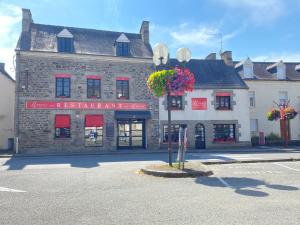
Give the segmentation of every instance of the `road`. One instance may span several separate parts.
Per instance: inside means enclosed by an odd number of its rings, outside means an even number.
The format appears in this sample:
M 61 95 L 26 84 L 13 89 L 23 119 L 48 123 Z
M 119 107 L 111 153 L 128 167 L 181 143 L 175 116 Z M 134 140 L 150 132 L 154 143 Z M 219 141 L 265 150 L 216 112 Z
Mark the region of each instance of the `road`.
M 300 162 L 261 163 L 241 164 L 211 165 L 210 167 L 215 173 L 212 177 L 190 178 L 157 178 L 139 174 L 135 171 L 144 166 L 161 160 L 166 156 L 162 154 L 143 154 L 145 155 L 79 156 L 24 157 L 8 159 L 0 158 L 0 224 L 10 225 L 27 224 L 102 224 L 106 225 L 115 224 L 147 224 L 151 225 L 162 224 L 185 224 L 190 225 L 195 224 L 272 224 L 277 225 L 300 224 Z M 229 155 L 219 154 L 215 158 L 231 158 L 252 157 L 245 154 L 233 154 Z M 189 154 L 190 161 L 205 158 L 203 154 Z M 264 157 L 261 153 L 253 157 Z

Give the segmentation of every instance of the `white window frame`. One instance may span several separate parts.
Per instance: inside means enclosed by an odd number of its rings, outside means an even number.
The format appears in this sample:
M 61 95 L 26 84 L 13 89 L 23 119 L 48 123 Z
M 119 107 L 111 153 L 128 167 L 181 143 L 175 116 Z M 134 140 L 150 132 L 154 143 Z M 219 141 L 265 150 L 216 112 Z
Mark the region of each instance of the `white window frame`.
M 255 91 L 249 91 L 249 106 L 252 108 L 254 108 L 256 104 L 255 97 Z M 253 98 L 253 103 L 251 106 L 251 98 Z
M 288 100 L 288 92 L 286 91 L 279 91 L 279 104 L 284 104 L 282 103 L 286 104 Z

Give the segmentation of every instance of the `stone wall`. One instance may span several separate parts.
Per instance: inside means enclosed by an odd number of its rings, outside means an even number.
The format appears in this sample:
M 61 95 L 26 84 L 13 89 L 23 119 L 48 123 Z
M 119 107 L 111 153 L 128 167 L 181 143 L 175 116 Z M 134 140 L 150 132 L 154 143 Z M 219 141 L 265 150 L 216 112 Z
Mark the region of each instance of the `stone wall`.
M 25 100 L 34 100 L 57 101 L 62 100 L 55 97 L 55 74 L 71 74 L 71 98 L 63 99 L 66 101 L 105 101 L 116 102 L 120 100 L 116 98 L 116 77 L 121 76 L 130 78 L 129 100 L 121 100 L 131 102 L 148 102 L 151 115 L 151 119 L 146 120 L 147 149 L 157 149 L 159 145 L 158 142 L 158 100 L 152 96 L 146 85 L 146 78 L 153 70 L 152 59 L 143 59 L 97 56 L 72 54 L 29 52 L 20 52 L 17 56 L 17 77 L 16 100 L 18 105 L 16 108 L 16 134 L 19 138 L 19 152 L 36 152 L 103 151 L 116 150 L 117 132 L 117 125 L 114 116 L 114 111 L 102 110 L 31 110 L 25 109 Z M 103 130 L 103 147 L 84 147 L 84 119 L 86 114 L 104 114 L 104 123 L 114 123 L 114 138 L 106 137 L 105 124 Z M 71 138 L 59 139 L 55 137 L 55 114 L 71 114 Z M 102 77 L 101 84 L 101 99 L 91 99 L 87 98 L 87 90 L 86 75 L 99 75 Z M 75 114 L 79 115 L 78 119 Z

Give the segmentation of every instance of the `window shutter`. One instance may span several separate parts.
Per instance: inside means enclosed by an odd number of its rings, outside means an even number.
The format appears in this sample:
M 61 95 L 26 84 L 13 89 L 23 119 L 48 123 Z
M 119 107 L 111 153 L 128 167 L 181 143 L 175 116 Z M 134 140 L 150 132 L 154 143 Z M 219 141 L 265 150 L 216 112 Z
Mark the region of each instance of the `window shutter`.
M 58 128 L 70 128 L 71 121 L 70 120 L 70 115 L 56 115 L 55 120 L 55 127 Z

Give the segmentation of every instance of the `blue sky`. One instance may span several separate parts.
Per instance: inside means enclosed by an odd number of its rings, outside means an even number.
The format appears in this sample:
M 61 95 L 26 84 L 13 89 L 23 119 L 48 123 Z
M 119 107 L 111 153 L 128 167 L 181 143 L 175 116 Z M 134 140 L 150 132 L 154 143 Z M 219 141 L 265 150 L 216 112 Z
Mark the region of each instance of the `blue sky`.
M 30 8 L 35 23 L 59 25 L 107 30 L 112 30 L 137 33 L 143 20 L 150 20 L 150 39 L 152 44 L 163 42 L 169 46 L 171 57 L 175 57 L 176 50 L 181 47 L 187 47 L 191 49 L 193 58 L 202 58 L 212 52 L 219 52 L 221 48 L 221 35 L 223 42 L 223 50 L 233 50 L 233 60 L 241 60 L 249 56 L 252 60 L 267 61 L 300 61 L 300 47 L 299 43 L 300 31 L 299 27 L 300 15 L 300 0 L 153 0 L 149 1 L 143 0 L 87 0 L 83 1 L 67 0 L 62 1 L 46 0 L 0 0 L 0 60 L 6 63 L 8 72 L 13 75 L 13 60 L 14 50 L 21 28 L 21 8 Z

